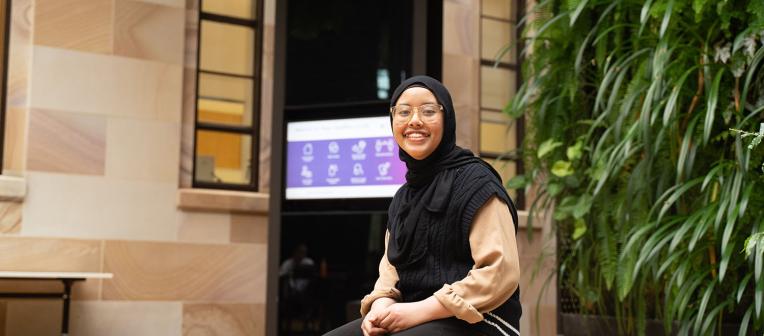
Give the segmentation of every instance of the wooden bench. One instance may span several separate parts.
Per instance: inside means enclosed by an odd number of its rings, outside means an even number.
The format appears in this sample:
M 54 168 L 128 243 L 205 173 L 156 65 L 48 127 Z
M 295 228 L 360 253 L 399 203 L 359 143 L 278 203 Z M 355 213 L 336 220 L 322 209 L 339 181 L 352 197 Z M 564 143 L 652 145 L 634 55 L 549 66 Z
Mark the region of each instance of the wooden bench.
M 0 280 L 16 280 L 39 281 L 61 281 L 64 289 L 60 292 L 47 292 L 43 293 L 25 292 L 0 292 L 0 298 L 35 299 L 44 298 L 63 299 L 63 307 L 61 331 L 61 336 L 68 336 L 70 299 L 72 285 L 78 281 L 84 281 L 88 279 L 112 279 L 113 273 L 78 272 L 40 272 L 30 271 L 26 272 L 22 271 L 0 271 Z

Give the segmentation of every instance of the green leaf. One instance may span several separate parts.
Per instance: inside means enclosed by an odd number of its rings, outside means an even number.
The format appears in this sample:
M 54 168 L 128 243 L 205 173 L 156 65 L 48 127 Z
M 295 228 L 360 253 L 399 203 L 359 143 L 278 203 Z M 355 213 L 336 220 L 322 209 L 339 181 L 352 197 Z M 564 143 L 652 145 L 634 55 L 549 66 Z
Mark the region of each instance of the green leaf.
M 563 220 L 569 217 L 572 213 L 576 203 L 577 199 L 573 196 L 566 196 L 555 209 L 554 219 L 558 221 Z
M 574 218 L 578 219 L 582 219 L 590 210 L 592 205 L 592 197 L 587 194 L 583 194 L 578 200 L 574 208 L 573 213 Z
M 754 281 L 756 285 L 754 296 L 754 299 L 756 316 L 761 316 L 762 305 L 762 301 L 764 301 L 764 279 L 761 278 L 762 264 L 764 261 L 764 246 L 758 245 L 756 246 L 757 252 L 755 257 L 754 268 Z
M 758 72 L 757 69 L 759 64 L 764 57 L 764 47 L 760 47 L 755 54 L 749 65 L 748 69 L 746 70 L 747 74 L 743 85 L 742 92 L 741 96 L 743 100 L 742 103 L 744 107 L 747 102 L 748 92 L 752 80 L 754 75 Z
M 653 1 L 654 0 L 647 0 L 643 5 L 640 14 L 640 25 L 639 34 L 640 36 L 644 28 L 649 17 L 650 8 Z
M 551 197 L 558 196 L 563 189 L 563 185 L 562 185 L 558 183 L 549 183 L 547 186 L 547 191 Z
M 588 0 L 584 0 L 579 3 L 575 9 L 570 15 L 570 26 L 572 27 L 583 10 L 586 6 Z
M 672 13 L 673 8 L 674 4 L 674 0 L 669 0 L 661 25 L 660 29 L 659 38 L 663 38 L 668 27 Z
M 506 183 L 506 187 L 510 189 L 524 189 L 527 185 L 527 180 L 525 176 L 526 175 L 517 175 L 512 178 Z
M 693 137 L 695 129 L 696 123 L 698 120 L 698 118 L 693 118 L 690 123 L 683 137 L 677 162 L 677 178 L 684 178 L 684 173 L 686 169 L 687 163 L 687 159 L 689 155 L 693 142 Z
M 537 153 L 537 157 L 540 159 L 550 153 L 556 148 L 562 145 L 562 142 L 558 142 L 553 139 L 548 139 L 539 146 Z
M 567 161 L 559 160 L 554 163 L 554 164 L 551 170 L 551 171 L 555 176 L 562 177 L 568 176 L 574 173 L 574 171 L 572 167 L 571 166 L 571 162 Z
M 558 208 L 554 210 L 553 219 L 556 221 L 560 221 L 564 220 L 570 216 L 570 212 L 562 210 L 563 209 Z
M 678 199 L 686 192 L 690 189 L 694 187 L 702 182 L 700 177 L 687 182 L 682 185 L 677 185 L 679 188 L 667 190 L 666 194 L 670 195 L 664 203 L 659 215 L 658 219 L 662 218 L 663 216 Z
M 634 267 L 636 260 L 635 254 L 629 254 L 625 259 L 621 259 L 618 265 L 617 282 L 617 292 L 618 298 L 622 301 L 624 300 L 631 290 L 634 284 L 632 275 L 634 271 Z
M 572 235 L 572 240 L 577 240 L 581 238 L 587 231 L 587 229 L 586 224 L 584 220 L 579 218 L 575 220 L 574 225 L 574 231 Z
M 733 53 L 737 52 L 742 46 L 745 39 L 750 36 L 753 31 L 755 27 L 748 27 L 737 35 L 733 41 L 732 52 Z
M 708 0 L 694 0 L 693 3 L 693 10 L 694 10 L 696 15 L 700 15 L 704 8 Z
M 705 321 L 703 324 L 699 334 L 702 335 L 707 335 L 709 329 L 716 329 L 711 327 L 716 325 L 718 317 L 720 312 L 731 303 L 732 299 L 728 299 L 723 302 L 712 309 L 709 313 L 705 315 Z
M 744 247 L 743 251 L 745 252 L 746 257 L 750 257 L 753 253 L 756 247 L 760 245 L 764 245 L 764 232 L 759 232 L 750 236 L 746 239 L 744 243 Z
M 732 254 L 734 245 L 726 243 L 729 244 L 722 249 L 722 253 L 719 265 L 719 276 L 718 280 L 720 283 L 724 280 L 726 273 Z M 732 230 L 730 228 L 734 225 L 728 225 L 724 232 L 724 239 L 729 242 L 728 228 L 730 232 Z M 725 244 L 723 240 L 723 245 Z
M 748 335 L 747 331 L 751 314 L 753 310 L 753 307 L 749 307 L 741 321 L 740 327 L 738 335 L 740 336 L 744 336 Z
M 721 68 L 717 73 L 715 77 L 711 88 L 709 92 L 706 115 L 704 124 L 703 137 L 703 145 L 707 144 L 709 137 L 710 139 L 711 129 L 713 125 L 714 117 L 719 95 L 719 88 L 722 77 L 725 71 L 725 68 Z
M 738 287 L 736 298 L 736 301 L 739 303 L 742 298 L 743 293 L 746 288 L 748 282 L 751 278 L 752 274 L 750 273 L 749 273 L 739 282 Z
M 754 283 L 756 283 L 756 289 L 754 290 L 753 301 L 756 308 L 756 316 L 761 316 L 761 305 L 764 300 L 764 281 L 762 281 L 761 276 L 754 276 Z M 756 254 L 756 262 L 755 262 L 759 269 L 759 273 L 761 273 L 761 267 L 762 259 L 764 259 L 764 248 L 758 245 L 756 248 L 761 252 Z
M 579 140 L 579 142 L 578 140 L 574 146 L 572 146 L 568 147 L 566 153 L 567 156 L 570 161 L 574 161 L 580 158 L 581 158 L 582 154 L 583 142 Z
M 676 83 L 672 90 L 667 103 L 664 110 L 663 121 L 664 126 L 667 126 L 676 109 L 675 107 L 679 98 L 681 91 L 682 86 L 683 88 L 684 83 L 689 75 L 697 69 L 697 65 L 685 71 L 685 72 Z

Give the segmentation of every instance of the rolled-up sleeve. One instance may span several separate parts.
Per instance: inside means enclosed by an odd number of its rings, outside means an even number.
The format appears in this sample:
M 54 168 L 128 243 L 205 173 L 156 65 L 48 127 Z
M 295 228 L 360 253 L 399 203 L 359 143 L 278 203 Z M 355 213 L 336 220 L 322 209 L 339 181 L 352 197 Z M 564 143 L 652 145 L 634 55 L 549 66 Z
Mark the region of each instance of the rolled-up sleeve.
M 391 298 L 397 301 L 400 301 L 401 297 L 399 290 L 395 288 L 399 279 L 397 272 L 394 266 L 390 264 L 387 255 L 387 247 L 389 239 L 389 232 L 387 232 L 385 238 L 385 252 L 379 264 L 379 277 L 376 282 L 373 291 L 362 299 L 360 312 L 362 316 L 365 316 L 369 311 L 373 302 L 377 299 L 384 297 Z
M 492 197 L 481 208 L 474 217 L 469 236 L 472 257 L 475 263 L 465 278 L 451 284 L 445 284 L 441 289 L 434 293 L 435 298 L 456 317 L 472 324 L 483 320 L 483 313 L 488 312 L 500 306 L 515 292 L 519 285 L 520 271 L 514 224 L 507 205 L 497 197 Z

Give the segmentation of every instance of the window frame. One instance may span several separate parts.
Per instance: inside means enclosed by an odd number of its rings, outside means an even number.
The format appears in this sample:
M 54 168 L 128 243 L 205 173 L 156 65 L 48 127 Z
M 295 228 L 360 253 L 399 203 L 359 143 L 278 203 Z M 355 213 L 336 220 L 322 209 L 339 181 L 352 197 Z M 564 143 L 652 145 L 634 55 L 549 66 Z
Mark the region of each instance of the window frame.
M 255 192 L 259 190 L 259 159 L 262 73 L 263 23 L 263 0 L 252 0 L 255 6 L 256 16 L 252 19 L 248 19 L 207 12 L 203 12 L 203 0 L 198 0 L 198 5 L 196 65 L 195 69 L 194 118 L 193 141 L 193 165 L 191 179 L 193 188 L 250 191 Z M 198 136 L 198 131 L 205 131 L 220 132 L 238 135 L 247 135 L 251 137 L 249 166 L 250 170 L 249 184 L 238 184 L 234 183 L 198 181 L 196 177 Z M 201 69 L 201 62 L 200 57 L 202 48 L 201 31 L 202 21 L 234 25 L 252 29 L 254 38 L 253 49 L 252 72 L 251 76 Z M 252 104 L 251 111 L 244 111 L 252 114 L 251 126 L 245 126 L 199 121 L 200 78 L 202 74 L 252 80 Z
M 508 0 L 513 7 L 514 16 L 507 19 L 499 18 L 483 14 L 482 9 L 483 1 L 481 0 L 480 21 L 480 32 L 479 37 L 480 49 L 482 53 L 482 20 L 486 19 L 506 22 L 514 26 L 514 34 L 510 37 L 515 39 L 509 43 L 515 42 L 514 49 L 509 52 L 515 52 L 514 59 L 514 63 L 502 61 L 497 62 L 489 59 L 484 59 L 482 54 L 479 58 L 479 67 L 495 67 L 500 69 L 514 71 L 515 91 L 522 84 L 521 63 L 521 51 L 523 47 L 521 36 L 524 25 L 522 20 L 525 10 L 524 1 L 520 0 Z M 483 120 L 482 111 L 501 112 L 503 110 L 482 106 L 482 98 L 479 104 L 478 151 L 478 156 L 484 159 L 498 161 L 515 163 L 515 174 L 520 175 L 524 174 L 524 167 L 523 158 L 521 154 L 521 147 L 523 142 L 525 130 L 525 125 L 524 116 L 514 121 L 516 150 L 518 150 L 518 155 L 512 156 L 508 156 L 503 153 L 488 152 L 482 150 L 481 136 L 480 136 Z M 526 204 L 525 192 L 522 190 L 517 190 L 517 209 L 524 209 Z M 482 93 L 482 80 L 479 81 L 480 91 Z
M 6 114 L 7 104 L 9 55 L 10 43 L 10 27 L 12 4 L 12 0 L 1 0 L 0 6 L 3 6 L 5 10 L 4 15 L 4 22 L 2 26 L 3 42 L 2 49 L 2 71 L 0 71 L 0 76 L 2 91 L 0 94 L 0 175 L 2 175 L 4 170 L 5 140 Z

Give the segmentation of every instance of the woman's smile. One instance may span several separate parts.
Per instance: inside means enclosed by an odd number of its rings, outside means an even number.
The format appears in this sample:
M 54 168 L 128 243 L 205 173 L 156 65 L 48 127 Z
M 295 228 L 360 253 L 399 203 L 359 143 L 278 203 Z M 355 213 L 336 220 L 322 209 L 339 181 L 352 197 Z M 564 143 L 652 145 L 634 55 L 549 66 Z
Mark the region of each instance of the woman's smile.
M 428 132 L 419 131 L 413 130 L 415 131 L 410 131 L 404 132 L 404 136 L 410 141 L 423 141 L 430 136 Z

